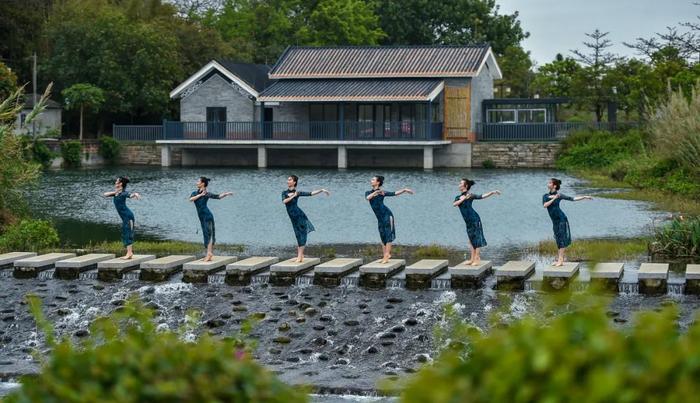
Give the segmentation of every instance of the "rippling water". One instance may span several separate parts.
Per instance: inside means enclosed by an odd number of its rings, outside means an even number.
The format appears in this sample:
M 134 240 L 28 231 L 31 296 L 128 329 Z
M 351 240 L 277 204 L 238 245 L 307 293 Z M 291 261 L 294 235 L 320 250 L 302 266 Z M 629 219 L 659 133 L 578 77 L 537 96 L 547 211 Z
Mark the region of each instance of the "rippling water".
M 379 243 L 376 220 L 364 196 L 372 174 L 383 174 L 386 178 L 385 189 L 392 190 L 407 186 L 414 189 L 417 194 L 390 198 L 386 202 L 396 216 L 398 244 L 418 245 L 434 243 L 461 248 L 466 245 L 465 226 L 458 210 L 450 205 L 458 192 L 459 178 L 466 176 L 477 181 L 473 192 L 483 193 L 495 189 L 502 190 L 504 195 L 473 203 L 482 218 L 488 244 L 496 248 L 511 247 L 551 238 L 551 222 L 540 201 L 549 177 L 556 176 L 564 179 L 563 193 L 574 196 L 592 192 L 582 181 L 554 170 L 440 170 L 429 172 L 414 170 L 373 171 L 363 170 L 344 171 L 313 169 L 280 170 L 177 168 L 107 168 L 94 170 L 56 171 L 45 174 L 30 202 L 35 211 L 56 219 L 66 227 L 79 228 L 82 236 L 118 239 L 118 217 L 111 201 L 99 195 L 112 189 L 115 175 L 127 175 L 133 180 L 129 188 L 144 195 L 141 201 L 130 200 L 129 205 L 136 215 L 137 237 L 152 236 L 178 240 L 201 241 L 201 234 L 194 206 L 186 199 L 194 189 L 197 176 L 204 175 L 213 178 L 210 188 L 212 192 L 234 191 L 234 198 L 210 201 L 209 205 L 216 219 L 218 243 L 244 244 L 252 248 L 291 246 L 295 244 L 295 238 L 281 198 L 289 173 L 300 175 L 299 190 L 310 190 L 324 187 L 333 192 L 329 198 L 323 195 L 300 200 L 300 205 L 317 228 L 309 237 L 309 244 L 346 244 Z M 648 233 L 649 227 L 660 214 L 650 211 L 647 203 L 621 200 L 598 199 L 589 202 L 561 203 L 569 217 L 574 238 L 628 237 Z M 86 222 L 103 226 L 85 227 Z M 104 224 L 111 224 L 105 235 Z

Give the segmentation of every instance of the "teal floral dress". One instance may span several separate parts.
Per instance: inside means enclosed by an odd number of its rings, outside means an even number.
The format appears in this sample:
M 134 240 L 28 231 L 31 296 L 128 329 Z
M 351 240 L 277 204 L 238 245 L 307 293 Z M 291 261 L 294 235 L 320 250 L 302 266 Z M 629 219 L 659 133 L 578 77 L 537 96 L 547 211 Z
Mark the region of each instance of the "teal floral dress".
M 286 204 L 285 203 L 286 210 L 291 221 L 297 242 L 298 246 L 305 246 L 307 242 L 307 235 L 311 232 L 315 230 L 315 228 L 306 215 L 298 206 L 298 197 L 307 197 L 311 196 L 311 192 L 298 192 L 298 196 L 293 199 Z M 282 200 L 287 198 L 297 190 L 295 189 L 290 190 L 288 189 L 282 192 Z
M 574 201 L 573 197 L 568 196 L 561 194 L 559 198 L 555 200 L 552 204 L 547 207 L 549 215 L 552 221 L 555 240 L 558 248 L 567 248 L 571 243 L 570 229 L 568 219 L 560 207 L 561 200 Z M 556 195 L 557 192 L 543 194 L 543 204 L 550 201 L 550 196 Z
M 479 248 L 487 246 L 483 231 L 482 224 L 480 217 L 473 207 L 472 204 L 474 200 L 481 200 L 483 195 L 466 193 L 465 192 L 455 197 L 455 201 L 458 201 L 461 196 L 466 195 L 470 195 L 470 197 L 464 200 L 459 206 L 460 212 L 465 222 L 469 240 L 473 248 Z

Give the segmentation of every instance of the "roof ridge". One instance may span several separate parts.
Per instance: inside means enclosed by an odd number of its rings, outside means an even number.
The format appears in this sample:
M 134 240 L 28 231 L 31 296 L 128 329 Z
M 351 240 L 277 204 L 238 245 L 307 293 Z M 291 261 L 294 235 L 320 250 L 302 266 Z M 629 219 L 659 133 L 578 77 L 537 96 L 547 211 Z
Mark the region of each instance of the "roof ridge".
M 278 61 L 282 59 L 285 54 L 290 50 L 303 49 L 397 49 L 406 48 L 410 49 L 425 48 L 433 48 L 437 49 L 442 48 L 489 48 L 490 44 L 486 42 L 482 43 L 478 43 L 461 45 L 453 44 L 443 44 L 421 45 L 334 45 L 315 46 L 309 45 L 290 45 L 282 54 L 278 59 Z

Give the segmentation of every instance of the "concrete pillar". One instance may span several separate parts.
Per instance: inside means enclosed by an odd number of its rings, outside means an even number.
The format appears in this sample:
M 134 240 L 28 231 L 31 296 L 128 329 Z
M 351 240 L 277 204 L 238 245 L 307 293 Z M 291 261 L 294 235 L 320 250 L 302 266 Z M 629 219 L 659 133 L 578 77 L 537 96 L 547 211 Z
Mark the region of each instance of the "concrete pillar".
M 424 169 L 428 170 L 432 170 L 434 165 L 433 158 L 433 147 L 429 146 L 425 146 L 423 150 L 424 158 L 423 165 Z
M 258 146 L 257 150 L 258 152 L 258 168 L 267 168 L 267 156 L 266 147 L 264 146 Z
M 348 164 L 347 163 L 347 151 L 346 147 L 342 146 L 339 146 L 337 151 L 338 153 L 338 169 L 347 169 Z
M 161 145 L 161 166 L 164 167 L 170 167 L 172 164 L 172 150 L 171 146 L 167 145 L 163 145 L 162 147 Z

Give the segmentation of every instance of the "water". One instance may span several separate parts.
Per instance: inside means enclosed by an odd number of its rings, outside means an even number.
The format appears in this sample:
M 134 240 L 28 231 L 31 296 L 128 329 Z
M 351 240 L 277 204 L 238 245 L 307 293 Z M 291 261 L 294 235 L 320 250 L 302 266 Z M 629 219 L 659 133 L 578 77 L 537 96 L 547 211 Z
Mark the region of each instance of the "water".
M 332 192 L 330 199 L 322 195 L 301 200 L 300 204 L 317 229 L 309 237 L 309 244 L 373 244 L 378 242 L 376 219 L 363 196 L 375 171 L 361 170 L 342 171 L 315 169 L 279 170 L 188 168 L 106 168 L 91 170 L 55 171 L 43 175 L 40 186 L 28 200 L 38 214 L 56 219 L 62 238 L 77 243 L 119 238 L 119 219 L 110 200 L 100 196 L 103 192 L 112 190 L 115 175 L 129 175 L 132 179 L 130 190 L 140 192 L 144 199 L 128 202 L 136 217 L 138 239 L 161 238 L 201 242 L 201 232 L 194 206 L 187 200 L 199 175 L 212 177 L 211 192 L 234 191 L 234 197 L 209 202 L 217 223 L 217 239 L 219 243 L 242 244 L 254 249 L 268 247 L 289 247 L 295 245 L 295 238 L 280 195 L 285 188 L 287 175 L 292 173 L 300 175 L 299 189 L 309 190 L 325 187 Z M 385 188 L 391 190 L 406 186 L 414 189 L 416 194 L 387 199 L 387 204 L 396 215 L 397 243 L 408 245 L 436 244 L 464 248 L 467 242 L 463 219 L 451 204 L 458 191 L 459 178 L 467 176 L 476 180 L 475 193 L 501 189 L 504 195 L 475 203 L 484 224 L 486 237 L 491 250 L 528 244 L 551 238 L 551 223 L 541 204 L 547 178 L 556 175 L 564 180 L 564 193 L 574 196 L 594 192 L 579 180 L 555 170 L 465 170 L 435 170 L 437 171 L 398 170 L 377 172 L 386 176 Z M 563 203 L 564 208 L 569 217 L 574 238 L 628 237 L 647 233 L 651 223 L 660 217 L 660 213 L 650 211 L 647 203 L 621 200 L 597 199 L 591 202 Z

